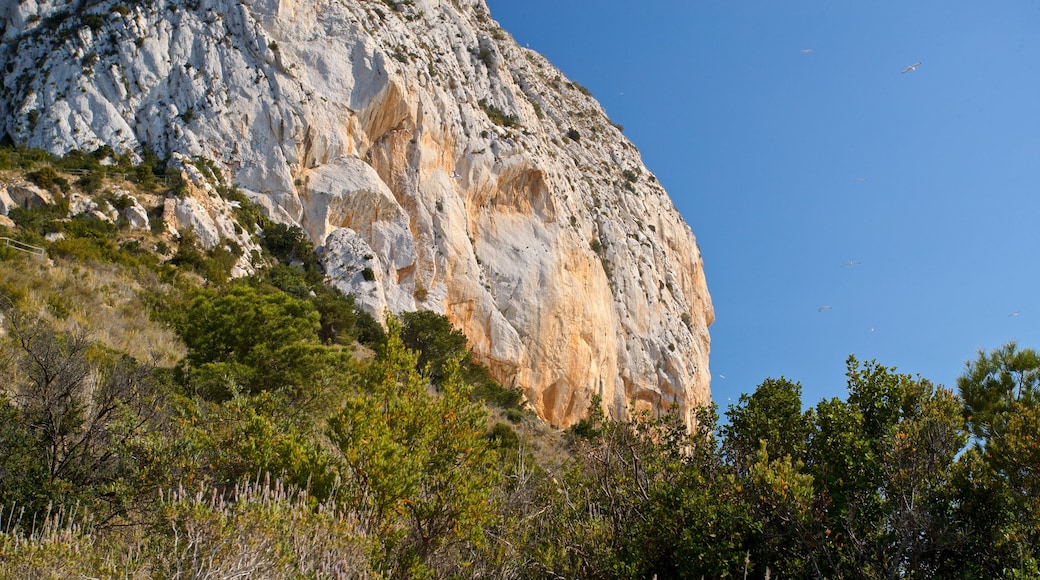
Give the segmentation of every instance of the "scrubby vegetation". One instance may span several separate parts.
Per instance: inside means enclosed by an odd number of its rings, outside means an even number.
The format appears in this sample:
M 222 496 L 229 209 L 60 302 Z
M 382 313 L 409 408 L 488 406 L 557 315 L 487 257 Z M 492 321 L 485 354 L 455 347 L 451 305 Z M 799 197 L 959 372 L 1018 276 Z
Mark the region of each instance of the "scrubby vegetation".
M 123 225 L 86 217 L 67 220 L 60 205 L 11 212 L 16 225 L 0 235 L 46 246 L 50 264 L 0 246 L 0 577 L 226 577 L 765 578 L 1034 578 L 1040 575 L 1040 355 L 1009 343 L 972 361 L 953 391 L 876 363 L 848 358 L 847 397 L 805 406 L 798 382 L 769 378 L 727 410 L 728 421 L 720 425 L 715 408 L 701 409 L 693 431 L 671 414 L 617 423 L 592 407 L 588 418 L 562 434 L 542 424 L 524 407 L 522 393 L 498 384 L 471 358 L 465 338 L 442 316 L 424 311 L 376 322 L 326 281 L 304 232 L 254 216 L 262 252 L 256 274 L 231 280 L 229 258 L 150 232 L 130 234 Z M 65 168 L 49 159 L 51 186 L 60 191 Z

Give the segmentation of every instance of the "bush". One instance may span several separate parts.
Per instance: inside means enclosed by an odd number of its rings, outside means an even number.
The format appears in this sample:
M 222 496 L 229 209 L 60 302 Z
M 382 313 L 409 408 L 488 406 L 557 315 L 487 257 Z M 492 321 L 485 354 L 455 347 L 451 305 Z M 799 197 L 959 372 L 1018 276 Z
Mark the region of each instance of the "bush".
M 58 175 L 54 168 L 50 166 L 46 166 L 35 171 L 27 172 L 26 177 L 29 181 L 42 188 L 48 190 L 57 187 L 64 193 L 68 193 L 70 189 L 69 182 L 64 178 Z
M 431 378 L 435 383 L 444 378 L 445 365 L 451 360 L 468 360 L 467 338 L 463 333 L 453 327 L 447 317 L 431 311 L 418 311 L 401 313 L 401 339 L 405 346 L 419 353 L 418 360 L 419 369 L 429 368 Z
M 92 195 L 100 191 L 103 181 L 101 174 L 97 171 L 90 171 L 77 179 L 76 183 L 83 191 L 85 193 Z
M 184 266 L 192 269 L 212 283 L 220 285 L 225 283 L 230 279 L 231 271 L 243 252 L 238 244 L 229 240 L 222 240 L 222 243 L 207 251 L 200 248 L 196 237 L 190 231 L 183 231 L 176 253 L 170 261 L 173 265 Z
M 510 425 L 499 422 L 494 425 L 487 437 L 495 448 L 502 449 L 519 449 L 520 441 L 518 434 Z
M 32 208 L 15 207 L 10 210 L 8 216 L 23 232 L 35 235 L 34 239 L 24 240 L 30 243 L 41 243 L 44 235 L 63 230 L 60 221 L 66 217 L 68 212 L 68 203 L 63 200 L 61 202 L 51 205 L 44 205 Z
M 474 364 L 474 370 L 464 373 L 467 380 L 474 384 L 473 395 L 475 399 L 483 401 L 505 410 L 518 409 L 523 398 L 522 392 L 517 388 L 507 388 L 502 386 L 489 377 L 485 368 Z
M 488 117 L 494 124 L 506 127 L 519 127 L 519 119 L 514 115 L 508 114 L 482 98 L 478 103 Z
M 298 226 L 272 222 L 264 224 L 260 242 L 260 246 L 276 258 L 286 263 L 297 261 L 307 263 L 316 261 L 314 257 L 314 246 L 303 229 Z

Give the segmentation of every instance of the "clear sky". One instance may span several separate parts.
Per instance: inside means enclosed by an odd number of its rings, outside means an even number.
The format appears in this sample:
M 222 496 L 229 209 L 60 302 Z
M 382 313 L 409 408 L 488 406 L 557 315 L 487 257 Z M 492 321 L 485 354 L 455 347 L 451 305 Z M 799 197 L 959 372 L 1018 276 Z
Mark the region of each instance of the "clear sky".
M 850 354 L 951 386 L 980 348 L 989 350 L 1015 339 L 1023 347 L 1040 347 L 1040 2 L 1032 0 L 968 1 L 722 0 L 488 0 L 493 18 L 520 43 L 543 54 L 567 76 L 589 89 L 639 150 L 697 236 L 717 317 L 711 329 L 712 393 L 721 410 L 770 376 L 801 381 L 805 405 L 845 393 L 845 360 Z

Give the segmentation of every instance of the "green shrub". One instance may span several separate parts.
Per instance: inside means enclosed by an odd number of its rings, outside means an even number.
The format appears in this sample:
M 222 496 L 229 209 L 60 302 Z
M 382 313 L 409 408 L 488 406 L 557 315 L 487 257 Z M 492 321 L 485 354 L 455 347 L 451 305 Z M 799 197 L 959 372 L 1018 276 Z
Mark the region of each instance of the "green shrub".
M 463 360 L 468 358 L 467 339 L 462 332 L 454 328 L 446 316 L 430 311 L 418 311 L 416 312 L 405 312 L 400 315 L 402 327 L 401 332 L 401 339 L 407 347 L 419 353 L 418 362 L 420 370 L 429 367 L 431 379 L 437 382 L 443 378 L 445 366 L 450 360 Z
M 473 395 L 476 400 L 480 400 L 502 409 L 518 409 L 523 397 L 522 392 L 517 388 L 507 388 L 492 380 L 484 367 L 473 365 L 474 369 L 464 373 L 465 378 L 474 385 Z
M 518 435 L 514 429 L 508 424 L 499 422 L 495 424 L 487 435 L 493 446 L 498 449 L 518 449 L 520 444 L 520 440 Z
M 84 25 L 88 26 L 93 32 L 97 32 L 101 28 L 103 24 L 101 17 L 95 14 L 89 14 L 84 16 L 82 20 Z
M 288 263 L 298 261 L 306 263 L 315 261 L 314 252 L 314 246 L 304 230 L 298 226 L 279 223 L 270 222 L 264 224 L 262 233 L 260 237 L 260 246 L 280 261 Z
M 30 234 L 34 237 L 25 241 L 39 245 L 43 240 L 44 235 L 62 230 L 61 221 L 68 215 L 68 202 L 62 199 L 59 203 L 48 205 L 43 205 L 31 208 L 17 207 L 11 209 L 8 216 L 24 233 Z
M 244 252 L 237 243 L 230 240 L 223 240 L 213 248 L 207 251 L 202 249 L 194 233 L 182 230 L 176 253 L 170 261 L 175 266 L 187 266 L 211 282 L 219 285 L 225 283 L 230 279 L 231 271 Z
M 70 189 L 69 182 L 63 177 L 59 176 L 53 167 L 49 166 L 45 166 L 37 170 L 26 173 L 26 177 L 29 181 L 42 188 L 48 190 L 57 187 L 64 193 L 68 193 Z
M 488 117 L 494 124 L 506 127 L 519 127 L 519 119 L 514 115 L 508 114 L 492 104 L 488 103 L 485 99 L 481 99 L 478 103 Z

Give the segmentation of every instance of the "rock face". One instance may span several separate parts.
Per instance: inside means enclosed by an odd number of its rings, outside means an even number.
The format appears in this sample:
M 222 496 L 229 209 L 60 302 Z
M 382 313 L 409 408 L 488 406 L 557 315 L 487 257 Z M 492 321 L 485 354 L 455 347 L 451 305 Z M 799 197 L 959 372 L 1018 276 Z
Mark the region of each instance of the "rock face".
M 538 54 L 520 47 L 491 19 L 483 0 L 194 0 L 190 2 L 93 0 L 72 4 L 47 0 L 11 0 L 0 6 L 1 136 L 59 153 L 107 144 L 118 150 L 207 158 L 275 219 L 300 225 L 322 249 L 329 276 L 375 314 L 428 308 L 445 314 L 468 335 L 475 354 L 503 384 L 519 386 L 538 413 L 548 422 L 566 427 L 583 416 L 595 394 L 612 416 L 625 418 L 631 409 L 659 411 L 677 403 L 685 411 L 709 401 L 708 332 L 713 313 L 694 236 L 636 151 L 583 87 L 569 81 Z M 191 207 L 169 209 L 182 222 L 215 212 Z M 227 224 L 193 224 L 205 240 Z

